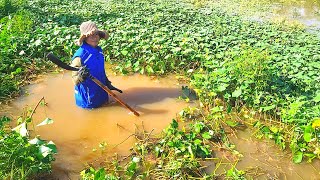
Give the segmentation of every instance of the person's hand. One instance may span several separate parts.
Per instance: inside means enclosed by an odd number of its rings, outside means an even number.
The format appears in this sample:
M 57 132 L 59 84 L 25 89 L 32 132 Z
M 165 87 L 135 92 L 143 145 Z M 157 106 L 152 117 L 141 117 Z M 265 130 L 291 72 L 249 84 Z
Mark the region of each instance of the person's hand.
M 122 90 L 119 89 L 113 86 L 109 80 L 107 78 L 107 82 L 106 85 L 110 90 L 114 90 L 120 92 L 118 93 L 122 93 Z
M 74 80 L 76 85 L 85 81 L 89 75 L 89 70 L 90 69 L 86 68 L 86 66 L 81 66 L 77 72 L 75 73 Z

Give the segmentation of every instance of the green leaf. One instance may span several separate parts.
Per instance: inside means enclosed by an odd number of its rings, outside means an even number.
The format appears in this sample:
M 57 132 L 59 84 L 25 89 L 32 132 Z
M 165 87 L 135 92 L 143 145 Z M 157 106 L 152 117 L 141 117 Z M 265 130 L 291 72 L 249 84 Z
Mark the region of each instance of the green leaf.
M 220 92 L 222 92 L 226 90 L 226 88 L 230 85 L 226 84 L 222 84 L 220 85 L 219 85 L 217 90 Z
M 242 90 L 239 88 L 240 89 L 236 89 L 232 94 L 232 98 L 233 97 L 237 98 L 238 97 L 242 94 Z
M 131 161 L 131 162 L 127 169 L 129 171 L 134 172 L 136 169 L 137 164 L 136 163 Z
M 202 132 L 202 137 L 206 139 L 211 139 L 212 137 L 209 132 L 204 132 L 203 134 Z
M 51 124 L 54 122 L 52 119 L 48 118 L 47 117 L 44 121 L 37 125 L 37 126 L 41 126 Z
M 206 156 L 210 155 L 210 150 L 209 152 L 208 148 L 201 146 L 200 145 L 200 149 L 204 152 Z
M 106 173 L 104 169 L 105 168 L 101 168 L 101 170 L 100 168 L 98 172 L 96 172 L 96 174 L 94 176 L 94 180 L 105 180 L 106 178 Z
M 316 102 L 316 103 L 320 102 L 320 93 L 317 93 L 316 97 L 312 100 Z
M 303 158 L 303 152 L 299 151 L 295 153 L 293 157 L 293 162 L 296 163 L 301 163 Z
M 54 153 L 57 153 L 57 149 L 55 143 L 51 141 L 49 141 L 46 146 Z
M 51 149 L 48 147 L 44 145 L 41 145 L 39 149 L 40 153 L 43 157 L 47 157 L 50 153 L 51 155 Z
M 39 145 L 41 145 L 45 143 L 46 142 L 42 140 L 36 137 L 36 138 L 33 139 L 28 141 L 30 144 Z
M 204 124 L 201 122 L 194 124 L 194 129 L 195 133 L 200 133 L 200 131 L 204 128 Z
M 178 123 L 174 118 L 171 124 L 171 127 L 175 129 L 179 128 L 178 127 Z
M 194 140 L 194 144 L 197 145 L 199 145 L 203 142 L 199 139 L 195 139 L 197 140 Z
M 226 124 L 230 126 L 231 127 L 235 127 L 240 123 L 228 120 L 227 122 L 226 120 Z
M 18 133 L 22 136 L 24 136 L 22 137 L 28 136 L 28 132 L 26 123 L 25 122 L 23 123 L 12 129 L 12 130 L 17 132 Z
M 306 142 L 310 142 L 312 138 L 312 134 L 310 133 L 306 133 L 305 131 L 304 135 L 304 139 Z
M 223 109 L 223 106 L 215 106 L 214 108 L 210 109 L 210 112 L 213 113 L 213 114 L 218 112 L 222 112 L 223 111 L 222 107 Z
M 122 50 L 121 53 L 124 57 L 125 56 L 128 54 L 128 51 L 126 50 Z
M 261 107 L 262 111 L 265 111 L 263 112 L 268 111 L 275 108 L 277 106 L 274 105 L 269 106 Z
M 18 74 L 22 72 L 22 69 L 20 67 L 16 69 L 15 72 L 17 74 Z
M 306 142 L 310 142 L 312 138 L 312 135 L 313 129 L 311 125 L 307 126 L 306 126 L 304 130 L 304 136 L 303 134 L 304 139 Z
M 267 126 L 263 126 L 261 129 L 262 132 L 265 133 L 270 133 L 270 130 Z
M 146 67 L 147 73 L 151 74 L 155 72 L 154 71 L 152 67 L 148 65 Z
M 272 126 L 271 128 L 270 126 L 270 130 L 274 133 L 276 133 L 280 130 L 276 127 Z

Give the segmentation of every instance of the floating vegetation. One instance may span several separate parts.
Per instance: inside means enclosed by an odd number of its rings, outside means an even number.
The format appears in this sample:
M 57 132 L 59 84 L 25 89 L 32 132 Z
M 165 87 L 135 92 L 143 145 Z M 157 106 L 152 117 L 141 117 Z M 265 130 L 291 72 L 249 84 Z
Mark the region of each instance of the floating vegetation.
M 188 88 L 184 87 L 184 92 L 191 93 L 190 88 L 195 91 L 200 103 L 198 110 L 190 109 L 180 113 L 190 124 L 180 129 L 175 119 L 158 140 L 148 135 L 140 138 L 126 164 L 121 164 L 122 160 L 116 159 L 110 168 L 98 169 L 90 168 L 82 172 L 83 178 L 103 177 L 112 179 L 120 176 L 126 178 L 143 178 L 147 176 L 157 178 L 174 177 L 184 179 L 189 177 L 200 178 L 209 178 L 229 175 L 233 178 L 243 178 L 244 172 L 233 167 L 226 173 L 205 174 L 200 160 L 213 158 L 213 147 L 219 143 L 228 144 L 225 128 L 253 127 L 260 132 L 255 135 L 272 139 L 283 149 L 291 149 L 294 163 L 299 163 L 305 160 L 311 161 L 320 157 L 319 145 L 320 133 L 319 123 L 320 113 L 320 84 L 319 69 L 320 55 L 319 38 L 314 34 L 309 33 L 303 25 L 283 20 L 277 22 L 248 20 L 237 14 L 209 6 L 210 1 L 174 1 L 170 0 L 156 1 L 143 0 L 139 1 L 68 1 L 54 0 L 14 1 L 7 0 L 0 2 L 5 11 L 0 13 L 0 37 L 1 41 L 0 48 L 0 98 L 2 99 L 17 95 L 21 86 L 52 65 L 44 61 L 44 52 L 52 51 L 68 61 L 76 47 L 73 42 L 78 36 L 78 27 L 81 22 L 89 19 L 98 23 L 110 33 L 110 40 L 101 43 L 106 55 L 106 60 L 115 64 L 117 72 L 124 74 L 140 73 L 150 75 L 163 75 L 175 73 L 186 77 L 190 83 Z M 237 120 L 230 116 L 236 114 Z M 228 148 L 232 153 L 235 148 Z

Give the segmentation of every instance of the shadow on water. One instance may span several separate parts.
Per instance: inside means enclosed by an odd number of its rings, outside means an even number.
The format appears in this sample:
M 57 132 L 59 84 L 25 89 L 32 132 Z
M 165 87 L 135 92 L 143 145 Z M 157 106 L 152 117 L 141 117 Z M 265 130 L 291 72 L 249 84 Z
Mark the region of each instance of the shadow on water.
M 122 93 L 124 94 L 120 94 L 118 93 L 117 95 L 122 101 L 127 102 L 129 106 L 131 106 L 136 110 L 143 113 L 143 115 L 152 114 L 160 114 L 168 112 L 167 108 L 165 109 L 159 109 L 143 107 L 142 105 L 154 104 L 155 103 L 160 102 L 166 99 L 178 99 L 182 94 L 181 90 L 177 89 L 178 88 L 150 87 L 135 87 L 127 89 Z M 116 100 L 111 100 L 111 103 L 104 105 L 103 108 L 105 108 L 115 106 L 121 106 L 121 104 L 116 102 Z M 113 99 L 112 96 L 111 99 Z
M 134 102 L 137 104 L 148 104 L 156 102 L 161 101 L 166 98 L 178 98 L 181 94 L 181 90 L 180 90 L 176 88 L 161 88 L 143 87 L 139 87 L 135 88 L 131 88 L 127 89 L 125 93 L 128 94 L 123 98 L 130 102 Z

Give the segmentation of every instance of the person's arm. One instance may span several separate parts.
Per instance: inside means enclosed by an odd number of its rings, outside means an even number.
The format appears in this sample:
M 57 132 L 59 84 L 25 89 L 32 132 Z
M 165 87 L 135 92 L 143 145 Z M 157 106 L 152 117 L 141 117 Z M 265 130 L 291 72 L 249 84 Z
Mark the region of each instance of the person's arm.
M 119 92 L 119 93 L 123 93 L 121 92 L 123 91 L 117 88 L 112 85 L 110 80 L 109 80 L 107 76 L 106 77 L 106 82 L 107 80 L 106 85 L 110 90 L 115 90 Z
M 76 85 L 80 83 L 79 75 L 78 71 L 72 71 L 72 79 L 74 84 Z M 74 58 L 70 65 L 73 67 L 75 67 L 80 68 L 81 66 L 81 61 L 80 57 L 75 57 L 77 58 Z

